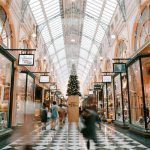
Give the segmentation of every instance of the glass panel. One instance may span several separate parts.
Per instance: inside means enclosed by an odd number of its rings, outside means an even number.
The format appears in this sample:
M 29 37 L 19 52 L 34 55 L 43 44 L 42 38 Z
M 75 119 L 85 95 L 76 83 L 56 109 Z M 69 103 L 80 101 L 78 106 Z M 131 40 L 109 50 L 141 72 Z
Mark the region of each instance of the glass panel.
M 122 106 L 122 102 L 121 91 L 121 87 L 120 74 L 118 75 L 114 78 L 114 82 L 115 86 L 114 85 L 115 95 L 115 104 L 116 106 L 115 105 L 116 116 L 116 120 L 119 121 L 123 122 Z
M 67 64 L 66 62 L 66 58 L 60 61 L 61 66 L 63 66 Z
M 0 61 L 1 59 L 0 68 L 0 131 L 3 130 L 9 126 L 7 126 L 8 124 L 8 118 L 9 120 L 8 116 L 9 110 L 10 94 L 11 79 L 11 75 L 12 63 L 6 58 L 1 54 L 0 55 Z
M 108 95 L 108 117 L 109 119 L 113 119 L 114 110 L 113 109 L 113 103 L 112 90 L 112 84 L 107 84 L 108 88 L 107 87 Z
M 79 64 L 85 65 L 86 63 L 86 61 L 85 60 L 80 58 L 79 60 Z
M 63 37 L 60 38 L 54 41 L 56 49 L 56 50 L 60 50 L 60 49 L 64 48 L 64 44 Z
M 16 121 L 17 125 L 20 125 L 24 124 L 25 118 L 25 96 L 26 80 L 26 74 L 24 73 L 18 73 L 17 83 L 16 88 L 16 103 L 17 101 L 16 105 L 16 109 L 17 107 L 16 112 Z
M 123 96 L 123 100 L 124 110 L 123 108 L 124 112 L 124 119 L 125 123 L 129 123 L 129 117 L 128 104 L 129 103 L 128 100 L 128 94 L 127 81 L 127 75 L 126 74 L 122 74 L 122 88 Z
M 88 51 L 90 50 L 90 47 L 92 43 L 92 41 L 87 38 L 83 36 L 82 39 L 81 44 L 81 48 L 82 48 Z
M 63 50 L 59 52 L 58 55 L 59 60 L 62 60 L 60 59 L 65 58 L 65 51 Z
M 88 52 L 84 50 L 81 49 L 80 52 L 80 56 L 86 59 L 87 59 L 88 55 Z
M 142 58 L 142 64 L 143 72 L 144 86 L 145 99 L 146 109 L 146 114 L 148 127 L 150 130 L 150 59 L 149 57 L 147 58 Z
M 107 103 L 106 90 L 106 83 L 103 87 L 104 100 L 103 104 L 104 102 L 104 114 L 103 118 L 106 119 L 107 117 Z
M 55 51 L 53 45 L 51 44 L 49 48 L 48 49 L 48 50 L 50 54 L 51 55 L 55 54 Z
M 27 91 L 26 106 L 26 114 L 29 115 L 27 114 L 32 115 L 34 114 L 34 107 L 33 103 L 34 99 L 34 79 L 30 76 L 28 75 L 27 87 Z M 27 119 L 29 119 L 28 117 Z
M 96 55 L 98 50 L 95 44 L 93 44 L 91 51 L 91 53 L 95 56 Z
M 128 70 L 129 76 L 128 75 L 129 79 L 129 89 L 130 101 L 131 117 L 132 124 L 139 126 L 144 128 L 145 127 L 145 123 L 143 117 L 144 119 L 143 105 L 142 96 L 142 92 L 141 77 L 140 72 L 139 61 L 136 61 L 135 63 L 130 66 L 129 66 Z

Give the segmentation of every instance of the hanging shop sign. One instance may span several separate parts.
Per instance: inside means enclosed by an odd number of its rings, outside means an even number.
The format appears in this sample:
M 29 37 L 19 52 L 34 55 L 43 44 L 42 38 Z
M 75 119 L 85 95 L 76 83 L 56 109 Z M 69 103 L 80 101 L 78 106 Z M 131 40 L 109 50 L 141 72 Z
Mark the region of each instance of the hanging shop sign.
M 56 85 L 50 85 L 50 90 L 53 92 L 55 92 L 57 89 Z
M 103 75 L 102 81 L 104 82 L 102 83 L 111 83 L 112 81 L 112 77 L 109 75 Z
M 50 78 L 49 75 L 40 75 L 40 79 L 39 82 L 42 83 L 49 83 L 50 82 Z
M 34 64 L 34 54 L 19 54 L 18 63 L 19 66 L 33 66 Z
M 84 99 L 87 99 L 89 97 L 86 95 L 85 94 Z
M 118 73 L 125 73 L 126 71 L 126 64 L 124 63 L 113 63 L 113 72 Z
M 59 91 L 57 91 L 56 90 L 55 95 L 59 96 L 60 95 L 61 97 L 61 92 Z
M 98 83 L 97 83 L 95 84 L 94 85 L 94 90 L 98 90 L 102 89 L 102 85 Z
M 89 95 L 92 95 L 93 94 L 93 90 L 90 90 L 89 93 Z

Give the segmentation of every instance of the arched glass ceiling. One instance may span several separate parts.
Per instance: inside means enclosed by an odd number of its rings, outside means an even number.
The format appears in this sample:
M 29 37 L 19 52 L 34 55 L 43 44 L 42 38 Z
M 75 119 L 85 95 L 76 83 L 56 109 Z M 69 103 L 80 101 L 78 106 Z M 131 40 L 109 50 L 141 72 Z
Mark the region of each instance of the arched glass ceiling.
M 49 54 L 53 60 L 54 65 L 57 73 L 57 76 L 62 83 L 66 85 L 70 72 L 70 68 L 71 64 L 75 64 L 77 68 L 77 72 L 80 80 L 82 81 L 86 80 L 87 75 L 100 46 L 102 40 L 104 36 L 113 14 L 117 5 L 117 0 L 30 0 L 29 4 L 34 16 L 40 31 L 41 35 L 42 35 L 49 52 Z

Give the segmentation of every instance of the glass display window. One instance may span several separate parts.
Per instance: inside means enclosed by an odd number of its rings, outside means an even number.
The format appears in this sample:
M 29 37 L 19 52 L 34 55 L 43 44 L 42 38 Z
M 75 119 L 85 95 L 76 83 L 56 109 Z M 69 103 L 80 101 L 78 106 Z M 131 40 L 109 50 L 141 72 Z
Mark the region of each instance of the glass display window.
M 16 119 L 17 125 L 22 125 L 25 123 L 26 115 L 29 114 L 35 115 L 34 114 L 34 109 L 35 111 L 34 106 L 35 108 L 34 103 L 34 78 L 33 78 L 29 75 L 25 73 L 18 73 L 17 87 L 16 89 L 17 101 L 16 108 L 17 106 L 16 113 L 17 111 L 16 115 Z
M 123 107 L 124 115 L 124 121 L 125 123 L 129 123 L 129 107 L 128 94 L 127 79 L 127 74 L 125 73 L 123 73 L 121 77 L 122 81 L 122 87 L 123 101 L 123 105 L 124 109 Z
M 141 76 L 140 69 L 139 65 L 140 66 L 139 60 L 138 60 L 128 67 L 128 71 L 129 85 L 130 104 L 131 119 L 131 123 L 137 126 L 143 127 L 143 128 L 145 127 L 144 114 L 143 104 L 142 91 Z
M 123 122 L 123 118 L 122 107 L 122 100 L 121 85 L 120 74 L 119 74 L 115 76 L 114 79 L 114 85 L 115 89 L 114 87 L 115 101 L 115 110 L 116 120 L 119 121 Z
M 149 57 L 147 58 L 142 58 L 142 66 L 143 70 L 142 68 L 143 73 L 144 87 L 145 102 L 146 107 L 145 105 L 145 107 L 146 111 L 145 109 L 146 116 L 147 126 L 149 130 L 150 128 L 150 59 Z
M 49 109 L 51 107 L 50 98 L 50 90 L 44 90 L 44 101 L 46 105 L 47 108 Z
M 9 109 L 10 97 L 10 93 L 11 79 L 12 63 L 11 61 L 10 61 L 5 57 L 1 54 L 0 55 L 0 61 L 1 59 L 0 68 L 0 130 L 2 130 L 8 127 L 9 113 Z
M 105 83 L 103 87 L 104 97 L 103 105 L 104 109 L 104 118 L 105 118 L 109 117 L 106 115 L 108 115 L 107 108 L 107 96 L 106 85 Z
M 112 84 L 108 84 L 107 90 L 108 94 L 108 117 L 109 119 L 113 119 L 113 112 L 114 114 L 113 110 L 114 112 L 113 107 L 114 109 L 113 105 L 112 92 Z
M 25 99 L 26 83 L 26 78 L 27 74 L 25 73 L 18 73 L 18 76 L 16 90 L 16 104 L 17 102 L 16 111 L 17 111 L 16 114 L 16 121 L 17 125 L 22 125 L 24 123 L 25 117 Z

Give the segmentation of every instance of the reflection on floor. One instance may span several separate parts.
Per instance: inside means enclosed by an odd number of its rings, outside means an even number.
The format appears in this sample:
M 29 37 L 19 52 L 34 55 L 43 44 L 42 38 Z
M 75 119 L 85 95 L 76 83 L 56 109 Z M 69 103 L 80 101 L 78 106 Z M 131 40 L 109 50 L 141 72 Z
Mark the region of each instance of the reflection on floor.
M 8 145 L 1 150 L 21 150 L 26 140 L 30 141 L 33 150 L 86 150 L 86 141 L 78 130 L 77 124 L 73 124 L 69 125 L 66 123 L 63 128 L 57 129 L 56 131 L 50 130 L 50 127 L 48 126 L 46 131 L 36 130 L 31 133 L 32 134 L 27 137 L 23 137 Z M 118 132 L 111 128 L 106 125 L 103 125 L 102 130 L 97 129 L 97 137 L 98 141 L 97 144 L 96 144 L 91 141 L 91 146 L 90 150 L 140 150 L 148 150 L 149 148 L 130 138 Z

